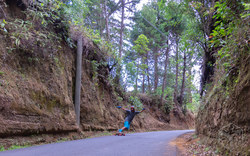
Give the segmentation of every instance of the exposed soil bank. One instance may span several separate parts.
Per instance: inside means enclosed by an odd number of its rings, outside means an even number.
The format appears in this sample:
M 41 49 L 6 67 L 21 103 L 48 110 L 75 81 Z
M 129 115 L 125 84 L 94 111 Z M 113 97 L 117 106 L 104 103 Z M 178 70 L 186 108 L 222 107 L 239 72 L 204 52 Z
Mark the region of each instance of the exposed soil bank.
M 237 59 L 237 63 L 233 66 L 227 71 L 223 70 L 220 64 L 217 64 L 217 69 L 213 78 L 214 79 L 207 92 L 200 107 L 197 117 L 196 122 L 196 130 L 197 134 L 206 140 L 206 143 L 212 145 L 216 145 L 218 149 L 227 155 L 250 155 L 250 53 L 246 51 Z
M 219 151 L 214 149 L 214 147 L 211 147 L 203 144 L 201 140 L 196 136 L 194 132 L 190 133 L 187 133 L 178 137 L 177 139 L 173 140 L 169 145 L 176 146 L 178 150 L 177 156 L 188 156 L 192 155 L 199 156 L 220 156 Z

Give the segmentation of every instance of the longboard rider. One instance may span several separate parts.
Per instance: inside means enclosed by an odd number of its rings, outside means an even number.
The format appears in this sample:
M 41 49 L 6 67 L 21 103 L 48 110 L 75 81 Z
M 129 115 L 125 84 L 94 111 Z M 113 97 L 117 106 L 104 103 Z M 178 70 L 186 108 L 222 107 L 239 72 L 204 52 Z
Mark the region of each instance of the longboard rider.
M 135 109 L 133 105 L 132 107 L 131 105 L 130 110 L 122 108 L 124 107 L 118 106 L 117 106 L 117 108 L 121 109 L 120 108 L 125 111 L 126 111 L 126 115 L 124 123 L 124 127 L 123 127 L 117 131 L 120 133 L 121 133 L 125 130 L 128 130 L 130 128 L 130 124 L 135 116 L 136 115 L 144 111 L 146 109 L 144 108 L 140 111 L 135 111 Z

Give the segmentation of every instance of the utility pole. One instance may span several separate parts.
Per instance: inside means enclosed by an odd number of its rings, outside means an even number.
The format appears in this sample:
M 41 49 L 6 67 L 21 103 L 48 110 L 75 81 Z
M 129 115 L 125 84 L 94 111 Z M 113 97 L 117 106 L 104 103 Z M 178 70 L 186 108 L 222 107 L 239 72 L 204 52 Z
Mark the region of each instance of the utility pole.
M 75 91 L 75 108 L 76 118 L 76 122 L 79 127 L 80 124 L 80 103 L 81 87 L 81 79 L 82 63 L 82 54 L 83 48 L 82 44 L 83 46 L 82 36 L 79 36 L 77 42 L 77 51 L 76 68 L 76 74 Z

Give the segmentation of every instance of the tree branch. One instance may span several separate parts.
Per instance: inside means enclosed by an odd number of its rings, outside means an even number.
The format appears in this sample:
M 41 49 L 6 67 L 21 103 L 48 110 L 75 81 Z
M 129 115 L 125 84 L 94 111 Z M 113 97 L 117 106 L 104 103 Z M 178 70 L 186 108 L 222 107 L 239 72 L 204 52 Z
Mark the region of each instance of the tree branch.
M 120 6 L 121 2 L 121 0 L 119 0 L 119 3 L 118 1 L 113 10 L 110 10 L 112 11 L 108 14 L 108 18 L 109 17 L 115 12 L 121 8 L 121 4 Z M 123 5 L 127 8 L 127 9 L 131 11 L 130 9 L 125 6 L 128 4 L 139 2 L 136 0 L 134 1 L 128 2 Z
M 6 18 L 6 15 L 1 5 L 0 7 L 3 13 L 5 18 Z
M 111 10 L 111 11 L 108 15 L 109 18 L 114 12 L 118 10 L 118 7 L 119 9 L 121 7 L 120 3 L 121 5 L 121 0 L 119 0 L 119 3 L 118 1 L 113 10 Z

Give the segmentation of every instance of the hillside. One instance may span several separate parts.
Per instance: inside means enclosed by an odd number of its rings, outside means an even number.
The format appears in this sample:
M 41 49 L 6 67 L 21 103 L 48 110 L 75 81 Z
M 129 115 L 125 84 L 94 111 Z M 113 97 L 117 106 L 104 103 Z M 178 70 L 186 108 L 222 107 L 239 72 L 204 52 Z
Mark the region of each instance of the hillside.
M 203 67 L 203 89 L 204 93 L 196 120 L 196 133 L 201 136 L 203 142 L 209 145 L 222 155 L 250 155 L 250 73 L 250 62 L 249 39 L 249 3 L 244 3 L 244 1 L 232 3 L 228 1 L 214 3 L 215 12 L 213 17 L 214 21 L 210 21 L 213 27 L 210 27 L 210 48 L 204 57 L 207 62 Z M 225 33 L 223 32 L 225 27 Z
M 3 7 L 4 14 L 0 14 L 0 18 L 3 24 L 0 33 L 0 137 L 3 138 L 17 136 L 28 136 L 46 134 L 54 134 L 75 132 L 104 131 L 115 131 L 122 126 L 124 114 L 116 106 L 121 105 L 128 108 L 132 103 L 128 102 L 129 95 L 125 93 L 121 95 L 108 78 L 110 74 L 106 58 L 107 53 L 101 49 L 82 32 L 71 25 L 67 25 L 62 22 L 63 18 L 49 19 L 47 24 L 43 24 L 43 19 L 35 14 L 33 9 L 29 10 L 25 3 L 20 4 L 21 1 L 8 1 L 0 2 L 1 7 L 7 3 L 7 7 Z M 137 116 L 133 122 L 134 128 L 138 131 L 145 131 L 175 129 L 188 129 L 194 127 L 194 116 L 188 111 L 185 116 L 181 109 L 176 109 L 166 112 L 155 106 L 152 97 L 148 96 L 146 102 L 142 96 L 141 101 L 146 109 L 145 112 Z M 76 35 L 80 35 L 83 37 L 82 78 L 80 112 L 80 124 L 78 128 L 76 121 L 74 105 L 74 97 L 76 66 Z
M 229 153 L 233 155 L 249 154 L 250 136 L 250 81 L 250 59 L 249 54 L 243 52 L 243 55 L 237 64 L 233 69 L 239 69 L 237 70 L 232 70 L 229 74 L 230 79 L 222 81 L 222 72 L 216 72 L 214 77 L 214 81 L 211 86 L 204 98 L 196 119 L 196 130 L 197 134 L 201 135 L 206 143 L 217 147 L 220 152 L 224 152 Z

